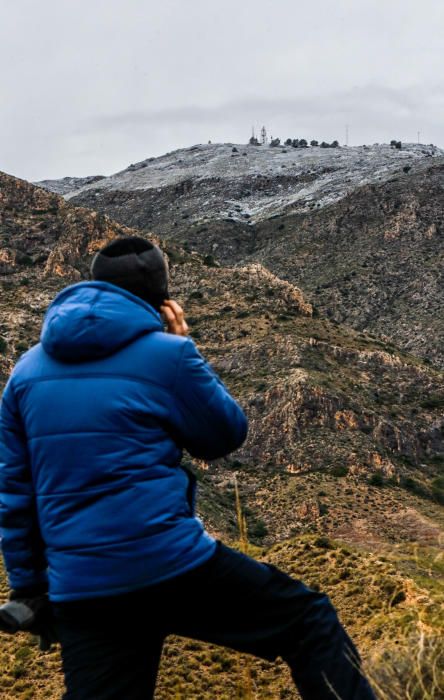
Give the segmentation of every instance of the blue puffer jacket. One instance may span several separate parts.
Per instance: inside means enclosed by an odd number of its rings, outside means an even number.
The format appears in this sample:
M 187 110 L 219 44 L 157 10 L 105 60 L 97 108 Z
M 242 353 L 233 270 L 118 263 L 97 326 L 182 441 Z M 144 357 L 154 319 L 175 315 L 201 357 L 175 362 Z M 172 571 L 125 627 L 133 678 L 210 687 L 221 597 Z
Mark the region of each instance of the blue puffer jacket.
M 14 369 L 4 393 L 0 413 L 0 521 L 2 548 L 10 584 L 14 588 L 33 586 L 48 580 L 50 597 L 54 602 L 123 593 L 165 580 L 198 566 L 211 556 L 216 546 L 194 513 L 192 481 L 180 465 L 183 447 L 196 457 L 210 459 L 228 454 L 242 444 L 248 428 L 243 412 L 197 350 L 192 340 L 164 333 L 160 316 L 149 304 L 118 287 L 104 282 L 84 282 L 64 289 L 49 307 L 43 326 L 40 343 L 24 354 Z

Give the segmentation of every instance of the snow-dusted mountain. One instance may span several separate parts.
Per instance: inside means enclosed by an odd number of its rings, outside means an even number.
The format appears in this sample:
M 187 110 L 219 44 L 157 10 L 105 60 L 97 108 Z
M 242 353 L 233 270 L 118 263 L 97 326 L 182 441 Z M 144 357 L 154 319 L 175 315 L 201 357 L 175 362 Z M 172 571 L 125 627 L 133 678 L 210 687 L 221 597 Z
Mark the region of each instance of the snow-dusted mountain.
M 74 187 L 72 192 L 64 193 L 67 198 L 91 206 L 94 201 L 99 205 L 115 193 L 137 193 L 139 200 L 142 193 L 156 200 L 159 193 L 187 194 L 187 215 L 194 220 L 216 219 L 229 217 L 234 220 L 256 222 L 287 210 L 306 211 L 314 207 L 323 207 L 340 199 L 362 185 L 381 182 L 388 179 L 395 173 L 404 169 L 419 168 L 431 158 L 444 155 L 444 151 L 436 147 L 416 144 L 404 144 L 401 150 L 384 145 L 330 148 L 312 147 L 295 149 L 287 146 L 276 147 L 224 144 L 207 144 L 178 150 L 157 158 L 150 158 L 131 165 L 127 169 L 96 182 Z
M 300 286 L 317 309 L 339 322 L 345 322 L 358 329 L 378 333 L 404 347 L 443 366 L 442 340 L 444 331 L 442 313 L 443 294 L 444 176 L 444 152 L 438 147 L 404 143 L 401 150 L 387 145 L 328 148 L 315 147 L 301 148 L 222 144 L 197 145 L 136 163 L 121 172 L 85 185 L 65 195 L 69 201 L 107 214 L 124 225 L 152 232 L 209 256 L 222 264 L 237 265 L 258 261 L 280 277 Z
M 81 178 L 79 177 L 70 177 L 68 176 L 61 179 L 51 179 L 39 181 L 34 183 L 35 185 L 54 193 L 64 195 L 75 190 L 82 188 L 83 186 L 91 184 L 100 180 L 105 176 L 89 176 Z

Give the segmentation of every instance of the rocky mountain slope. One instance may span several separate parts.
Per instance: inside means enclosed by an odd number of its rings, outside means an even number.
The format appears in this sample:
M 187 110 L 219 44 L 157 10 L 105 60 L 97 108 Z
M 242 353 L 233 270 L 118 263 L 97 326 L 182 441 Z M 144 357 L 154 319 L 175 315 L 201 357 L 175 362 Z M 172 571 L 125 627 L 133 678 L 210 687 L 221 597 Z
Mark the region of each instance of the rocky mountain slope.
M 76 187 L 66 197 L 83 203 L 94 202 L 96 208 L 111 204 L 116 208 L 114 215 L 119 218 L 119 204 L 125 218 L 132 215 L 134 219 L 131 223 L 139 228 L 170 226 L 185 213 L 192 222 L 228 218 L 241 223 L 247 221 L 252 225 L 288 210 L 301 212 L 330 205 L 363 185 L 385 181 L 405 168 L 425 166 L 429 159 L 444 156 L 444 151 L 433 146 L 407 144 L 400 150 L 384 145 L 326 149 L 318 147 L 301 148 L 222 144 L 207 144 L 179 150 L 157 158 L 151 158 L 132 165 L 120 172 L 80 188 Z M 131 211 L 131 200 L 134 196 L 144 206 L 138 213 Z M 170 202 L 169 220 L 165 219 L 165 205 Z
M 122 223 L 149 230 L 231 266 L 260 261 L 275 274 L 299 286 L 314 307 L 332 319 L 364 331 L 375 333 L 443 367 L 443 316 L 444 158 L 441 149 L 409 144 L 398 150 L 383 145 L 336 149 L 216 145 L 196 146 L 132 165 L 128 169 L 66 195 L 72 201 L 108 214 Z
M 81 178 L 79 177 L 70 177 L 68 176 L 61 179 L 45 180 L 34 183 L 35 185 L 52 192 L 63 195 L 67 194 L 75 190 L 79 190 L 85 186 L 92 184 L 99 181 L 105 177 L 103 176 L 89 176 Z
M 375 336 L 353 330 L 313 308 L 299 288 L 252 261 L 230 269 L 168 241 L 164 244 L 169 257 L 173 293 L 185 307 L 193 338 L 241 402 L 250 417 L 250 438 L 239 452 L 213 464 L 194 464 L 200 484 L 200 512 L 210 530 L 230 542 L 237 538 L 234 478 L 238 481 L 251 542 L 261 548 L 254 552 L 328 591 L 368 654 L 379 641 L 412 631 L 419 615 L 434 631 L 440 592 L 439 545 L 442 540 L 444 486 L 440 472 L 444 461 L 443 430 L 444 373 L 415 356 Z M 45 308 L 59 289 L 86 276 L 91 255 L 109 239 L 132 232 L 101 214 L 73 206 L 61 197 L 6 175 L 0 175 L 0 383 L 4 383 L 12 366 L 22 352 L 37 341 Z M 244 666 L 235 655 L 191 642 L 171 641 L 164 658 L 157 697 L 234 698 L 244 682 Z M 26 638 L 13 638 L 2 658 L 3 670 L 0 692 L 7 698 L 54 697 L 60 692 L 59 656 L 38 657 Z M 255 662 L 249 673 L 259 697 L 294 698 L 282 669 Z
M 444 385 L 442 372 L 377 337 L 355 331 L 314 312 L 299 289 L 256 263 L 234 268 L 217 267 L 212 261 L 168 243 L 173 290 L 186 309 L 194 338 L 247 409 L 250 421 L 250 437 L 236 457 L 212 468 L 215 474 L 241 468 L 270 475 L 330 474 L 333 478 L 348 475 L 352 481 L 367 483 L 373 477 L 392 486 L 394 495 L 400 487 L 431 498 L 430 509 L 439 487 L 438 468 L 444 454 L 443 424 Z M 41 315 L 58 288 L 86 276 L 91 255 L 108 240 L 131 231 L 98 213 L 71 206 L 58 196 L 3 174 L 0 179 L 0 274 L 4 293 L 0 302 L 2 344 L 1 377 L 4 382 L 12 363 L 38 336 Z M 319 503 L 307 517 L 297 516 L 297 523 L 318 520 Z M 284 516 L 280 521 L 286 534 L 291 527 Z

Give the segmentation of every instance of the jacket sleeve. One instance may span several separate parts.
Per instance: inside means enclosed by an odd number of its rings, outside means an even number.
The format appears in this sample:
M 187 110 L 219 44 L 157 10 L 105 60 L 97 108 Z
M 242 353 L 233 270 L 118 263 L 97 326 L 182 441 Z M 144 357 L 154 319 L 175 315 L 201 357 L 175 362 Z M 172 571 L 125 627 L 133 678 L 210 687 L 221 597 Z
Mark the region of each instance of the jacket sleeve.
M 194 457 L 210 460 L 225 456 L 239 447 L 246 438 L 248 426 L 245 414 L 216 374 L 202 357 L 191 339 L 187 339 L 182 348 L 182 353 L 177 372 L 172 403 L 171 420 L 179 441 L 188 451 Z
M 30 588 L 44 584 L 47 580 L 44 549 L 37 518 L 35 497 L 32 480 L 25 433 L 12 386 L 10 381 L 5 390 L 0 406 L 0 529 L 1 547 L 10 585 L 13 589 Z

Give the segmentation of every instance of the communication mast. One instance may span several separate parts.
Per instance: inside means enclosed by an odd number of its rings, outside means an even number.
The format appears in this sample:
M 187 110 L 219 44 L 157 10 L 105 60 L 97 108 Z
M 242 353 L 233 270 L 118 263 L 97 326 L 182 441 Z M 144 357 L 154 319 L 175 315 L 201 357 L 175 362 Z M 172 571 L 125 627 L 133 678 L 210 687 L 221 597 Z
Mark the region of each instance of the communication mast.
M 262 145 L 266 145 L 268 141 L 267 138 L 267 134 L 265 126 L 263 126 L 261 130 L 261 141 Z

